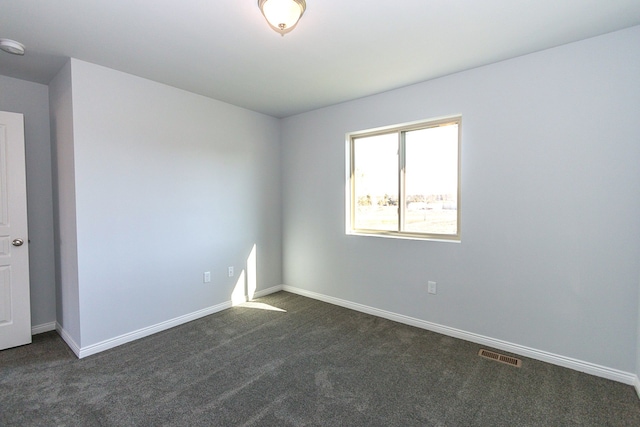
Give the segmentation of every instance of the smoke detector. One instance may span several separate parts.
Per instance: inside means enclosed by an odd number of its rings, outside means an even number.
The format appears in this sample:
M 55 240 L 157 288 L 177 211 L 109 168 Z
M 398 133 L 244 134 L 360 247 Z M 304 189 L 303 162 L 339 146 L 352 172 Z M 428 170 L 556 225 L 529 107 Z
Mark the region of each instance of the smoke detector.
M 4 51 L 11 54 L 19 55 L 21 56 L 25 54 L 25 46 L 19 42 L 9 39 L 0 38 L 0 50 Z

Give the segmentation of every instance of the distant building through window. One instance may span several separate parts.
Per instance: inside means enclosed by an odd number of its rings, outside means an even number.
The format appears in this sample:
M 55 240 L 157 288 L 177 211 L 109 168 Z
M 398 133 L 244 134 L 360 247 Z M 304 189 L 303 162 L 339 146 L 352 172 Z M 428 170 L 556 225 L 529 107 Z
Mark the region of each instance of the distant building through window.
M 429 239 L 460 240 L 460 169 L 461 117 L 457 116 L 352 133 L 347 137 L 348 149 L 349 211 L 347 217 L 347 232 L 352 234 L 381 235 Z

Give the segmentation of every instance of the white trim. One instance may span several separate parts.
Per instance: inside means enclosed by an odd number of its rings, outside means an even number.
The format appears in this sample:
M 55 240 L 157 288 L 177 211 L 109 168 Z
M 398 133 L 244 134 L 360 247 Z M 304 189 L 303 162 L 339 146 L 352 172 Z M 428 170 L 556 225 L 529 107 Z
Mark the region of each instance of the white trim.
M 59 324 L 53 322 L 53 328 L 48 330 L 57 330 L 63 339 L 71 349 L 80 359 L 121 345 L 162 331 L 189 322 L 221 311 L 232 307 L 232 302 L 228 301 L 223 303 L 181 316 L 163 322 L 112 338 L 81 348 Z M 278 285 L 254 293 L 254 298 L 262 297 L 282 290 L 283 285 Z M 245 301 L 249 299 L 245 294 Z M 45 333 L 45 330 L 40 331 Z
M 31 334 L 34 335 L 56 330 L 56 322 L 54 321 L 55 322 L 51 322 L 34 326 L 32 326 L 31 330 Z
M 58 333 L 73 352 L 75 355 L 79 357 L 80 351 L 80 346 L 75 342 L 71 336 L 60 324 L 56 322 L 56 330 Z
M 282 285 L 278 285 L 259 291 L 254 292 L 253 297 L 246 294 L 240 298 L 237 297 L 235 298 L 232 295 L 232 307 L 246 302 L 254 300 L 253 299 L 262 297 L 282 290 Z
M 637 375 L 634 377 L 634 381 L 633 385 L 639 398 L 640 398 L 640 379 Z
M 283 285 L 278 285 L 260 291 L 256 291 L 254 294 L 253 298 L 258 298 L 263 297 L 270 294 L 278 292 L 283 290 Z M 247 299 L 248 301 L 248 296 Z
M 197 319 L 232 307 L 231 302 L 228 301 L 223 303 L 213 306 L 185 315 L 174 318 L 163 322 L 112 338 L 81 348 L 77 354 L 80 359 L 121 345 L 171 328 Z
M 283 284 L 282 289 L 286 291 L 372 315 L 446 335 L 520 355 L 578 371 L 630 385 L 634 385 L 640 397 L 640 382 L 637 376 L 631 373 L 543 351 L 461 330 L 395 313 L 375 308 L 302 289 Z

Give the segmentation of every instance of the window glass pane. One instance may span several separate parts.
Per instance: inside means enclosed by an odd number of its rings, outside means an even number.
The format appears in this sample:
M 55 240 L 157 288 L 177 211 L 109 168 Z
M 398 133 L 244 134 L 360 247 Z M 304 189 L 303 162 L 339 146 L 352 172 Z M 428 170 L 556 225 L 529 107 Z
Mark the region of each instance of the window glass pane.
M 398 137 L 397 133 L 357 138 L 353 140 L 354 146 L 354 217 L 355 221 L 354 228 L 359 229 L 390 231 L 398 231 Z
M 406 132 L 405 137 L 405 182 L 406 206 L 404 231 L 434 234 L 457 234 L 457 219 L 458 159 L 458 124 L 441 126 Z

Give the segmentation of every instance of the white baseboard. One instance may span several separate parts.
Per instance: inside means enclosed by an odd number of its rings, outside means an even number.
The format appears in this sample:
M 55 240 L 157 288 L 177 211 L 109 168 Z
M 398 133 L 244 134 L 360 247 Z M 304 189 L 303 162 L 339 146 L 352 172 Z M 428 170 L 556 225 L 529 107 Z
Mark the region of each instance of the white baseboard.
M 276 286 L 270 287 L 270 288 L 255 292 L 253 297 L 255 298 L 259 298 L 270 294 L 278 292 L 283 290 L 283 285 L 278 285 Z
M 252 296 L 246 294 L 242 296 L 238 297 L 233 297 L 231 302 L 233 306 L 247 302 L 253 300 L 253 299 L 262 297 L 282 290 L 282 285 L 278 285 L 259 291 L 254 292 Z
M 213 306 L 191 313 L 131 332 L 84 347 L 80 347 L 64 329 L 58 324 L 54 322 L 51 329 L 46 330 L 56 330 L 78 358 L 83 358 L 121 345 L 162 331 L 232 307 L 232 302 L 229 301 Z M 255 292 L 253 297 L 257 298 L 283 290 L 281 284 L 273 287 Z M 245 300 L 250 299 L 245 294 Z M 45 330 L 40 331 L 45 333 Z
M 185 315 L 181 316 L 147 327 L 109 339 L 81 348 L 77 354 L 80 359 L 121 345 L 171 328 L 200 318 L 232 307 L 230 300 L 223 303 L 213 306 Z
M 56 330 L 56 322 L 54 321 L 55 322 L 51 322 L 34 326 L 32 326 L 31 330 L 31 334 L 34 335 Z
M 255 292 L 254 298 L 259 298 L 282 290 L 368 314 L 453 337 L 560 366 L 634 386 L 640 398 L 640 380 L 637 375 L 611 368 L 539 350 L 426 321 L 329 296 L 286 285 L 279 285 L 270 288 Z M 41 325 L 33 328 L 41 333 L 55 328 L 74 353 L 80 358 L 86 357 L 153 334 L 232 307 L 231 300 L 223 303 L 125 334 L 85 347 L 81 348 L 58 323 Z
M 372 315 L 453 337 L 538 360 L 630 385 L 634 385 L 640 397 L 640 382 L 635 374 L 559 355 L 488 337 L 454 328 L 379 309 L 290 286 L 283 285 L 282 290 Z
M 80 357 L 80 346 L 75 342 L 71 336 L 60 324 L 56 322 L 56 330 L 61 337 L 77 357 Z
M 177 317 L 169 320 L 112 338 L 82 348 L 75 354 L 80 358 L 86 357 L 118 346 L 174 327 L 226 309 L 232 306 L 231 301 L 227 301 L 220 304 Z M 254 299 L 277 292 L 282 290 L 282 285 L 278 285 L 270 288 L 261 290 L 254 293 Z M 245 301 L 249 297 L 245 295 Z

